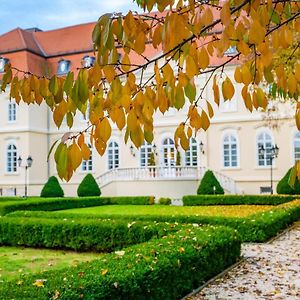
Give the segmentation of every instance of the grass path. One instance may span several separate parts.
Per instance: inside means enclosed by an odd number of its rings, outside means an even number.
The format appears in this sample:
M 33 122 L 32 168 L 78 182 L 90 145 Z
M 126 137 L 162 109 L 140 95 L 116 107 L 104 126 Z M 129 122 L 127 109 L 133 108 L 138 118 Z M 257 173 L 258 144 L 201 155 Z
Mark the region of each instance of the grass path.
M 63 210 L 56 212 L 69 213 L 83 214 L 104 215 L 149 215 L 192 215 L 215 216 L 238 217 L 246 217 L 252 214 L 261 212 L 269 210 L 274 208 L 274 206 L 251 205 L 213 206 L 194 206 L 196 207 L 188 206 L 184 207 L 174 206 L 152 205 L 153 206 L 137 205 L 109 205 L 105 206 Z
M 76 265 L 81 262 L 91 261 L 93 259 L 99 258 L 102 254 L 92 253 L 80 253 L 68 251 L 56 250 L 38 249 L 18 247 L 0 247 L 0 282 L 11 280 L 17 280 L 21 274 L 22 275 L 53 269 L 57 269 Z

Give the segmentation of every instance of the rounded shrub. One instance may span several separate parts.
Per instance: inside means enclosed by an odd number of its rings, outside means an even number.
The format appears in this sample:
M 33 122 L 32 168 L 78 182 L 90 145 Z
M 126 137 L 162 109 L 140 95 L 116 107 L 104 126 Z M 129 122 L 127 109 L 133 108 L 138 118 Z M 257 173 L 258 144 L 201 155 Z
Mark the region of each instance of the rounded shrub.
M 163 197 L 159 199 L 159 204 L 162 205 L 171 205 L 171 199 L 169 198 L 165 198 Z
M 64 197 L 64 192 L 62 188 L 59 183 L 58 179 L 54 176 L 51 176 L 48 180 L 46 184 L 44 186 L 41 192 L 40 196 L 43 197 L 47 198 L 52 197 Z
M 96 196 L 100 196 L 101 194 L 101 193 L 100 189 L 97 183 L 92 174 L 87 174 L 79 185 L 77 191 L 77 195 L 80 197 Z
M 292 168 L 290 168 L 283 178 L 279 181 L 277 185 L 277 189 L 276 189 L 278 194 L 296 194 L 296 195 L 300 194 L 300 183 L 298 179 L 295 180 L 294 188 L 289 185 L 289 179 Z
M 211 170 L 207 170 L 202 179 L 198 188 L 197 193 L 198 195 L 205 194 L 203 195 L 212 194 L 224 194 L 224 190 L 217 179 L 214 174 Z

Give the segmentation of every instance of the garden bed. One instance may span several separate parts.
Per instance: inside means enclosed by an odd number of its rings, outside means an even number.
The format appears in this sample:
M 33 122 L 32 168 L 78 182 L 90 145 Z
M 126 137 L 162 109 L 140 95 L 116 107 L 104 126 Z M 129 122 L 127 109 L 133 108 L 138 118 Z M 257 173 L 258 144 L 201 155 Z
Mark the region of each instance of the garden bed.
M 197 206 L 218 205 L 279 205 L 300 198 L 300 195 L 187 195 L 182 198 L 183 204 L 185 206 Z
M 5 295 L 6 299 L 90 299 L 178 299 L 237 261 L 240 256 L 240 241 L 236 233 L 230 228 L 212 226 L 200 227 L 191 226 L 159 239 L 153 239 L 146 243 L 133 246 L 114 253 L 104 255 L 99 259 L 73 267 L 26 276 L 17 282 L 4 283 L 0 285 L 0 295 Z

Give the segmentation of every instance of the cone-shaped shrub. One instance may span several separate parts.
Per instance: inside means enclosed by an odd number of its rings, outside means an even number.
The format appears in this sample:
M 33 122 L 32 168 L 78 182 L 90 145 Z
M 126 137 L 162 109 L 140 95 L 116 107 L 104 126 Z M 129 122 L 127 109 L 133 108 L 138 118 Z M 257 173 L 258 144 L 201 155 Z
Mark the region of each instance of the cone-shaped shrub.
M 77 195 L 80 197 L 95 196 L 100 196 L 101 194 L 100 188 L 99 187 L 97 183 L 92 174 L 87 174 L 82 181 L 78 187 L 77 191 Z
M 224 194 L 224 191 L 222 187 L 218 181 L 214 174 L 211 170 L 207 170 L 202 179 L 198 188 L 197 193 L 198 195 L 205 194 Z M 215 191 L 214 189 L 215 186 Z
M 293 189 L 289 184 L 288 181 L 289 181 L 289 177 L 291 172 L 291 168 L 290 168 L 283 178 L 278 182 L 277 187 L 277 193 L 280 194 L 300 194 L 300 183 L 298 179 L 296 179 Z
M 43 188 L 40 195 L 42 197 L 48 197 L 46 198 L 53 197 L 64 197 L 64 192 L 58 181 L 58 180 L 55 176 L 51 176 L 46 183 Z

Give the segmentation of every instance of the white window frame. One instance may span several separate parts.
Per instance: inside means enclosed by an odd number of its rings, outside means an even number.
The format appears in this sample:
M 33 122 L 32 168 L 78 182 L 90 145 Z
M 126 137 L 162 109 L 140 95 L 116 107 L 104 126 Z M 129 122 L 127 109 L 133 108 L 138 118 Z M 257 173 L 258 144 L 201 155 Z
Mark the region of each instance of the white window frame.
M 294 131 L 293 138 L 292 148 L 293 150 L 293 162 L 297 162 L 296 161 L 300 160 L 300 135 L 300 131 L 296 131 L 295 133 Z M 297 153 L 296 154 L 296 150 L 295 143 L 298 142 L 299 144 L 299 152 Z M 298 158 L 297 160 L 296 155 L 297 154 L 298 154 Z
M 6 154 L 5 153 L 6 160 L 5 173 L 8 174 L 17 174 L 18 172 L 18 149 L 17 144 L 13 141 L 11 141 L 7 143 L 5 150 Z M 11 158 L 12 162 L 9 163 L 9 154 L 13 154 L 14 151 L 15 153 L 15 158 Z M 16 148 L 14 149 L 10 149 L 8 148 L 12 146 Z M 15 170 L 14 167 L 14 163 L 15 165 Z
M 169 137 L 164 137 L 161 144 L 162 145 L 161 152 L 162 153 L 161 158 L 162 166 L 167 168 L 170 167 L 174 167 L 176 164 L 176 149 L 175 144 L 173 139 Z M 174 153 L 173 157 L 167 158 L 167 164 L 166 165 L 165 156 L 165 148 L 167 152 L 167 157 L 172 153 L 172 149 L 174 149 L 173 153 Z M 166 140 L 168 142 L 165 144 Z M 170 142 L 171 141 L 173 142 Z
M 264 165 L 259 165 L 259 159 L 260 161 L 259 154 L 259 147 L 261 143 L 259 140 L 260 135 L 264 135 L 263 140 L 263 145 L 266 150 L 266 148 L 270 149 L 274 144 L 274 140 L 272 132 L 268 129 L 262 129 L 257 133 L 255 141 L 255 146 L 256 160 L 256 164 L 257 168 L 269 168 L 271 164 L 270 164 L 271 162 L 267 155 L 265 153 L 264 156 Z M 266 144 L 268 142 L 266 139 L 266 135 L 270 136 L 270 147 L 267 147 Z M 274 161 L 273 163 L 273 168 L 274 166 Z
M 238 136 L 236 132 L 234 131 L 225 131 L 222 136 L 221 154 L 222 156 L 222 168 L 225 169 L 236 169 L 240 167 L 240 160 L 239 141 Z M 225 149 L 224 148 L 225 144 L 225 139 L 228 138 L 229 140 L 226 144 L 230 145 L 228 150 L 229 152 L 229 166 L 225 166 L 225 152 L 224 154 Z M 233 163 L 232 156 L 233 156 L 232 151 L 233 151 L 232 147 L 235 143 L 236 147 L 236 166 L 233 166 L 232 163 Z M 235 142 L 232 140 L 233 138 L 235 141 Z
M 147 167 L 149 166 L 150 156 L 153 151 L 154 154 L 153 145 L 146 142 L 145 141 L 141 147 L 140 146 L 139 157 L 139 161 L 140 167 Z M 142 160 L 145 160 L 145 163 L 142 162 Z
M 81 172 L 84 173 L 89 173 L 94 171 L 94 152 L 92 147 L 89 143 L 88 146 L 90 150 L 90 156 L 88 160 L 82 160 L 81 167 Z
M 107 152 L 107 168 L 108 170 L 112 170 L 120 167 L 120 147 L 118 142 L 114 140 L 111 140 L 108 145 Z M 116 154 L 116 150 L 117 152 L 117 157 Z M 111 159 L 110 156 L 110 155 L 112 155 Z
M 8 102 L 8 113 L 7 117 L 8 119 L 8 123 L 15 123 L 17 119 L 17 106 L 16 102 L 11 100 L 11 101 Z
M 185 166 L 197 167 L 198 165 L 198 161 L 199 149 L 197 140 L 195 138 L 191 138 L 189 142 L 189 149 L 185 151 Z M 194 146 L 197 149 L 193 149 Z M 196 154 L 196 156 L 192 155 L 195 154 Z M 189 161 L 188 163 L 188 159 L 189 157 Z

